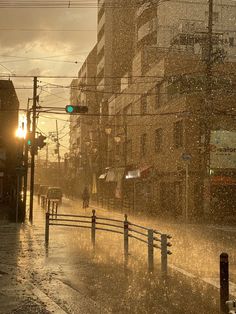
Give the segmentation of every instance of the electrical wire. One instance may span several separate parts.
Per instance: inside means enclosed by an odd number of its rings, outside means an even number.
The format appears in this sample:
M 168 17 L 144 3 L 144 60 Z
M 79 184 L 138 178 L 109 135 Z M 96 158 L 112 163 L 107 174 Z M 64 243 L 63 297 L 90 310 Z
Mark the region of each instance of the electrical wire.
M 87 9 L 100 8 L 104 5 L 104 9 L 134 9 L 141 6 L 141 5 L 145 4 L 145 1 L 126 1 L 122 3 L 119 1 L 106 1 L 101 5 L 96 1 L 55 1 L 57 0 L 52 1 L 46 0 L 48 1 L 41 1 L 43 0 L 37 1 L 38 0 L 30 1 L 25 0 L 19 1 L 21 0 L 15 1 L 9 1 L 3 0 L 5 1 L 0 1 L 0 8 L 6 8 L 10 9 L 19 8 L 32 8 L 37 9 L 35 8 L 41 9 L 45 8 L 50 9 L 72 9 L 85 8 Z M 199 5 L 208 4 L 200 1 L 176 0 L 169 0 L 168 3 L 172 2 L 173 3 L 182 4 Z M 223 7 L 225 6 L 230 7 L 235 7 L 235 5 L 228 4 L 224 4 L 220 3 L 215 5 Z M 161 4 L 167 0 L 152 4 L 156 6 Z

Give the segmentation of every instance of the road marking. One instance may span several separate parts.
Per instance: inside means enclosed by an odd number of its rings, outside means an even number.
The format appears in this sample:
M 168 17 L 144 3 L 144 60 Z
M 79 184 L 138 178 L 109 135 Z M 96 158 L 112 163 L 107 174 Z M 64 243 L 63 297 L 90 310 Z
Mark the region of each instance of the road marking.
M 66 312 L 57 304 L 42 291 L 35 286 L 36 285 L 31 284 L 32 288 L 33 288 L 32 291 L 35 296 L 39 298 L 39 300 L 45 304 L 46 308 L 49 312 L 60 314 L 67 314 L 67 312 Z
M 188 277 L 192 279 L 194 278 L 200 280 L 201 280 L 211 285 L 212 286 L 217 287 L 215 288 L 220 289 L 219 278 L 206 277 L 204 278 L 198 277 L 187 271 L 186 271 L 183 269 L 171 264 L 169 264 L 169 267 L 173 269 L 178 272 L 179 272 Z M 229 282 L 229 290 L 231 296 L 236 297 L 236 284 L 230 281 Z
M 179 272 L 188 277 L 193 278 L 197 278 L 196 276 L 191 273 L 188 272 L 183 269 L 171 264 L 169 264 L 169 267 Z
M 208 226 L 208 228 L 222 231 L 227 232 L 236 233 L 236 229 L 235 227 L 225 226 L 217 226 L 212 225 Z

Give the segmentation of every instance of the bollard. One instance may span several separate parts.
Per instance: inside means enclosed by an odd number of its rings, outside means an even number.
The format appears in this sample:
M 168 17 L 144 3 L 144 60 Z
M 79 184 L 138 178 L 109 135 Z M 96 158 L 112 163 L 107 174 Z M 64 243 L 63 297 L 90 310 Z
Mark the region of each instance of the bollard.
M 92 223 L 91 230 L 91 240 L 93 248 L 94 250 L 95 248 L 95 242 L 96 226 L 96 217 L 95 210 L 92 210 L 91 225 Z
M 47 212 L 50 213 L 50 200 L 48 200 L 47 205 Z
M 154 255 L 153 238 L 153 229 L 148 229 L 148 270 L 151 274 L 153 272 L 154 268 Z
M 58 202 L 56 202 L 56 217 L 57 219 L 58 209 Z
M 220 256 L 220 310 L 222 314 L 224 313 L 224 314 L 228 313 L 228 308 L 226 302 L 227 301 L 229 300 L 229 269 L 228 254 L 226 253 L 221 253 Z
M 49 219 L 50 215 L 48 211 L 45 216 L 45 244 L 48 245 L 49 241 Z
M 55 204 L 54 206 L 54 201 L 52 201 L 52 215 L 54 218 L 54 208 Z
M 125 214 L 124 217 L 124 263 L 126 268 L 128 264 L 128 244 L 129 240 L 128 242 L 129 236 L 129 223 L 127 219 L 127 214 Z
M 161 271 L 163 276 L 166 277 L 167 275 L 167 257 L 168 253 L 167 246 L 167 236 L 166 234 L 162 234 L 161 237 Z

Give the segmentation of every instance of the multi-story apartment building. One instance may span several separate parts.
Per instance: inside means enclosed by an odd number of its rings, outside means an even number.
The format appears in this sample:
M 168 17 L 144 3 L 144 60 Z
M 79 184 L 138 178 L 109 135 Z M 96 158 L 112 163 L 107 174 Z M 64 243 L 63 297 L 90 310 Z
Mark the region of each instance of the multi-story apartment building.
M 131 71 L 132 65 L 132 60 L 134 53 L 135 26 L 134 19 L 135 7 L 127 0 L 121 0 L 118 2 L 114 0 L 98 0 L 98 18 L 97 41 L 97 80 L 98 90 L 103 92 L 101 106 L 103 112 L 107 112 L 106 100 L 111 96 L 111 93 L 116 91 L 119 85 L 120 78 L 127 72 Z
M 71 84 L 71 105 L 86 106 L 88 107 L 88 114 L 84 115 L 70 115 L 70 162 L 68 163 L 69 167 L 69 176 L 72 180 L 71 185 L 79 187 L 83 190 L 83 185 L 91 185 L 93 173 L 97 171 L 97 167 L 95 165 L 97 161 L 98 141 L 98 133 L 99 98 L 96 92 L 96 73 L 97 69 L 96 65 L 97 55 L 97 46 L 95 46 L 86 59 L 78 73 L 78 79 L 73 80 Z M 80 188 L 74 193 L 81 193 Z
M 145 73 L 145 77 L 150 77 L 145 82 L 140 78 L 124 90 L 122 94 L 109 100 L 110 110 L 110 125 L 113 131 L 110 138 L 110 158 L 113 168 L 109 170 L 114 173 L 112 181 L 118 183 L 119 172 L 115 168 L 120 168 L 126 178 L 123 182 L 124 196 L 135 202 L 135 207 L 151 209 L 151 207 L 160 214 L 164 213 L 174 216 L 184 216 L 188 207 L 188 217 L 199 217 L 203 212 L 203 194 L 202 183 L 205 149 L 203 127 L 202 129 L 204 107 L 206 99 L 205 74 L 205 65 L 195 56 L 189 53 L 172 53 L 151 64 L 149 70 Z M 229 193 L 218 200 L 217 215 L 225 213 L 229 208 L 233 209 L 233 188 L 235 184 L 233 164 L 235 159 L 234 147 L 227 146 L 222 137 L 236 135 L 235 118 L 230 114 L 236 106 L 234 95 L 235 91 L 235 79 L 231 72 L 236 69 L 236 65 L 230 62 L 223 65 L 214 66 L 214 71 L 217 76 L 213 89 L 213 109 L 211 118 L 212 144 L 216 150 L 217 145 L 222 145 L 217 149 L 221 150 L 225 147 L 230 162 L 224 167 L 220 159 L 215 163 L 217 152 L 211 151 L 211 160 L 210 164 L 211 174 L 211 190 L 214 197 L 218 192 L 222 193 L 219 188 L 219 179 L 221 175 L 222 185 L 227 184 Z M 222 83 L 224 81 L 228 86 L 227 90 Z M 186 174 L 188 179 L 186 193 Z M 218 144 L 214 142 L 218 135 Z M 222 155 L 222 160 L 227 157 Z M 184 66 L 185 72 L 181 72 Z M 112 195 L 115 195 L 115 188 Z
M 208 24 L 208 16 L 209 14 L 208 3 L 204 2 L 192 3 L 186 2 L 174 2 L 162 1 L 157 4 L 151 1 L 148 1 L 139 6 L 136 12 L 136 49 L 142 48 L 145 45 L 158 47 L 160 51 L 165 50 L 169 50 L 172 45 L 177 45 L 180 50 L 187 50 L 196 53 L 205 52 L 207 44 L 206 35 Z M 222 2 L 218 1 L 214 1 L 212 14 L 213 22 L 213 42 L 217 44 L 217 48 L 223 48 L 227 47 L 228 56 L 232 56 L 234 51 L 236 34 L 235 25 L 235 5 L 233 1 L 225 0 Z
M 120 172 L 126 173 L 127 178 L 137 177 L 136 179 L 124 180 L 125 191 L 135 206 L 152 207 L 157 211 L 165 213 L 169 212 L 174 216 L 181 216 L 198 217 L 203 210 L 203 200 L 206 194 L 210 194 L 212 200 L 221 194 L 221 200 L 214 209 L 216 214 L 220 216 L 220 209 L 232 209 L 236 206 L 232 202 L 233 188 L 235 184 L 233 162 L 226 167 L 217 166 L 211 161 L 215 159 L 214 153 L 210 153 L 210 166 L 211 175 L 209 190 L 203 189 L 204 161 L 206 150 L 203 125 L 205 122 L 200 113 L 204 113 L 208 98 L 207 92 L 208 84 L 206 77 L 206 66 L 208 46 L 207 26 L 208 22 L 208 8 L 206 4 L 162 2 L 157 5 L 150 2 L 141 5 L 136 12 L 136 53 L 133 61 L 132 82 L 121 83 L 120 95 L 115 94 L 109 100 L 110 124 L 113 130 L 109 143 L 109 156 L 114 168 L 109 170 L 114 174 L 108 174 L 107 181 L 115 181 L 113 196 L 120 187 Z M 235 22 L 232 2 L 223 3 L 215 3 L 213 11 L 213 20 L 214 24 L 212 38 L 213 45 L 212 58 L 213 66 L 212 70 L 211 85 L 213 89 L 211 103 L 215 111 L 210 118 L 211 141 L 214 137 L 223 138 L 223 134 L 229 134 L 231 138 L 235 133 L 234 120 L 228 114 L 236 105 L 233 99 L 233 91 L 235 82 L 231 73 L 235 72 L 234 56 L 235 52 Z M 227 199 L 222 195 L 222 190 L 226 189 L 224 185 L 228 186 Z M 230 159 L 236 158 L 232 152 Z M 219 186 L 220 177 L 223 184 Z M 114 170 L 120 167 L 120 171 Z M 129 167 L 131 171 L 127 172 Z
M 226 134 L 230 139 L 235 133 L 233 117 L 230 113 L 235 106 L 233 95 L 235 84 L 234 77 L 230 74 L 235 71 L 235 8 L 232 1 L 214 2 L 213 12 L 212 53 L 209 60 L 208 5 L 204 3 L 163 1 L 157 4 L 151 1 L 140 4 L 126 1 L 112 1 L 100 0 L 98 14 L 97 67 L 96 72 L 97 79 L 96 102 L 99 106 L 99 133 L 98 144 L 100 161 L 99 173 L 104 173 L 106 166 L 110 170 L 100 176 L 100 186 L 105 195 L 126 198 L 134 208 L 152 208 L 155 212 L 181 217 L 200 217 L 204 210 L 202 201 L 210 196 L 212 200 L 220 195 L 222 200 L 214 208 L 216 214 L 220 216 L 220 208 L 222 204 L 230 203 L 224 208 L 233 208 L 232 198 L 225 199 L 222 195 L 224 187 L 231 196 L 235 183 L 233 162 L 220 164 L 214 152 L 210 152 L 206 139 L 206 128 L 210 133 L 211 145 L 217 148 L 214 150 L 230 149 L 230 160 L 236 157 L 233 154 L 234 147 L 224 139 Z M 210 185 L 203 183 L 205 178 L 206 160 L 211 174 Z M 207 121 L 204 117 L 210 100 L 210 112 Z M 219 142 L 225 147 L 218 148 Z M 209 75 L 209 63 L 212 68 Z M 109 118 L 103 118 L 109 112 Z M 89 92 L 88 84 L 85 91 Z M 107 137 L 104 136 L 107 128 Z M 80 141 L 75 145 L 80 146 Z

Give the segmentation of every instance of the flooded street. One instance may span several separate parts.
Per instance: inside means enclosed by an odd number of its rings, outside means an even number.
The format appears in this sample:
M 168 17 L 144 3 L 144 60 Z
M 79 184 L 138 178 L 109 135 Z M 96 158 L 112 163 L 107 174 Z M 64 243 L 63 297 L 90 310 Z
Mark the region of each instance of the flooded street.
M 128 216 L 128 220 L 137 224 L 152 228 L 171 235 L 172 237 L 171 241 L 172 247 L 169 249 L 174 253 L 168 257 L 171 265 L 176 267 L 192 276 L 212 281 L 212 283 L 217 284 L 219 283 L 219 257 L 222 252 L 228 253 L 230 266 L 230 279 L 232 283 L 232 293 L 236 293 L 235 285 L 236 281 L 236 253 L 235 249 L 236 245 L 236 229 L 231 226 L 226 226 L 210 224 L 188 224 L 172 222 L 166 222 L 156 217 L 151 217 L 149 218 L 143 214 L 137 213 L 139 214 L 130 213 Z M 118 211 L 105 209 L 98 206 L 94 203 L 92 207 L 96 209 L 98 216 L 103 216 L 122 219 L 124 218 L 124 214 Z M 65 200 L 65 205 L 60 209 L 64 212 L 77 213 L 81 212 L 79 202 L 69 200 Z M 140 245 L 139 255 L 143 253 L 146 257 L 146 253 L 143 245 Z M 160 255 L 158 251 L 156 251 L 157 266 L 160 261 L 158 257 Z M 133 240 L 130 240 L 135 242 L 130 247 L 137 246 L 137 242 Z
M 176 226 L 166 226 L 163 222 L 160 229 L 169 231 L 173 236 L 173 245 L 171 249 L 173 253 L 169 259 L 169 275 L 167 279 L 163 279 L 160 273 L 160 252 L 156 251 L 155 256 L 155 273 L 150 275 L 147 271 L 147 248 L 145 244 L 139 244 L 134 239 L 130 239 L 130 252 L 128 270 L 124 272 L 123 259 L 123 241 L 122 236 L 103 232 L 97 232 L 95 252 L 93 251 L 90 238 L 90 231 L 72 228 L 50 226 L 50 237 L 48 249 L 45 247 L 44 234 L 45 223 L 44 218 L 45 214 L 44 210 L 36 206 L 33 226 L 27 225 L 17 227 L 13 224 L 0 226 L 2 239 L 8 234 L 8 247 L 4 246 L 4 240 L 1 245 L 0 269 L 5 273 L 2 277 L 9 275 L 17 282 L 26 285 L 25 289 L 19 290 L 20 294 L 31 298 L 44 306 L 44 311 L 59 313 L 149 313 L 180 313 L 215 313 L 219 305 L 219 294 L 217 289 L 195 278 L 190 278 L 171 266 L 174 265 L 195 275 L 200 274 L 204 275 L 204 270 L 209 266 L 200 265 L 196 270 L 197 261 L 191 263 L 191 258 L 200 251 L 196 246 L 196 239 L 189 248 L 189 259 L 176 253 L 183 243 L 177 237 L 180 232 L 180 228 L 174 233 Z M 65 200 L 58 213 L 83 213 L 90 215 L 91 209 L 82 210 L 80 202 Z M 157 227 L 157 223 L 153 220 L 145 221 L 140 217 L 130 216 L 129 219 L 136 222 Z M 121 218 L 123 214 L 97 209 L 97 215 Z M 195 227 L 188 232 L 193 239 L 200 230 Z M 219 248 L 212 245 L 212 254 L 207 258 L 210 262 Z M 218 275 L 213 264 L 212 276 Z M 13 310 L 15 303 L 11 303 Z M 38 313 L 47 313 L 42 310 Z M 205 243 L 202 238 L 201 243 Z

